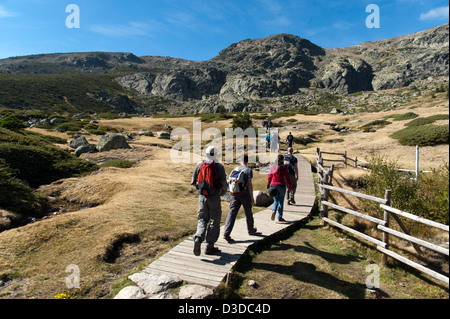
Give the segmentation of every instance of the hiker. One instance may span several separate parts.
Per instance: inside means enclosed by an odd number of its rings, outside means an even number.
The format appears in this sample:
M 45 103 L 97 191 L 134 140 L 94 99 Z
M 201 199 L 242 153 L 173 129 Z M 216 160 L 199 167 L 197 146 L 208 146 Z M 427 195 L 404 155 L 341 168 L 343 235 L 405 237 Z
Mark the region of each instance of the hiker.
M 266 148 L 270 148 L 271 146 L 271 135 L 269 131 L 266 136 Z
M 267 190 L 272 185 L 276 186 L 276 196 L 274 196 L 274 202 L 272 210 L 271 220 L 275 220 L 275 216 L 278 209 L 278 221 L 281 222 L 285 221 L 283 217 L 284 200 L 286 192 L 286 185 L 290 191 L 293 191 L 289 176 L 288 169 L 284 164 L 284 155 L 278 155 L 278 159 L 271 167 L 270 172 L 268 177 Z
M 248 155 L 244 155 L 240 162 L 240 166 L 235 168 L 231 173 L 229 177 L 230 203 L 230 210 L 226 220 L 224 232 L 224 239 L 231 243 L 233 240 L 230 235 L 234 226 L 237 215 L 242 205 L 244 208 L 248 233 L 249 235 L 253 235 L 258 231 L 254 226 L 254 220 L 252 210 L 252 205 L 254 205 L 253 190 L 252 180 L 253 176 L 253 170 L 247 167 L 248 163 Z
M 270 131 L 273 126 L 272 120 L 270 118 L 268 121 L 268 130 Z
M 207 160 L 198 163 L 194 171 L 191 185 L 195 185 L 199 192 L 199 199 L 198 220 L 197 231 L 194 237 L 194 254 L 198 257 L 201 253 L 201 243 L 206 240 L 207 244 L 205 251 L 206 255 L 214 254 L 220 252 L 218 248 L 214 246 L 220 235 L 220 225 L 222 213 L 221 206 L 221 196 L 226 193 L 228 186 L 224 166 L 220 164 L 216 158 L 218 152 L 217 148 L 211 146 L 206 149 Z
M 289 134 L 286 139 L 286 144 L 288 144 L 288 148 L 292 148 L 292 146 L 294 138 L 291 132 L 289 132 Z
M 263 120 L 262 123 L 263 128 L 266 130 L 267 133 L 267 120 Z
M 294 199 L 298 181 L 299 176 L 298 165 L 298 160 L 293 154 L 293 148 L 289 146 L 287 153 L 287 154 L 284 158 L 284 164 L 287 166 L 291 184 L 292 186 L 292 192 L 289 190 L 287 194 L 288 204 L 289 205 L 296 204 L 295 199 Z

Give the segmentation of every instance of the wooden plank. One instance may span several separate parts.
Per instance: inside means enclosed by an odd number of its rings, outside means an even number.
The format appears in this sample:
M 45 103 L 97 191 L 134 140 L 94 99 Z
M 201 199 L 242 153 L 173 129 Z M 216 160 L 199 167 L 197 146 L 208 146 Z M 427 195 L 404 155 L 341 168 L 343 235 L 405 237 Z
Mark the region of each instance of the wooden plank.
M 211 270 L 220 272 L 229 270 L 232 266 L 230 264 L 221 262 L 217 263 L 203 260 L 199 263 L 198 259 L 190 258 L 186 256 L 182 256 L 174 254 L 169 254 L 169 253 L 157 259 L 160 261 L 164 261 L 175 264 L 180 264 L 190 266 L 194 266 L 200 269 Z
M 386 205 L 386 200 L 372 196 L 367 195 L 351 191 L 335 187 L 323 184 L 322 183 L 321 187 L 326 189 L 336 191 L 357 197 L 373 201 L 384 205 L 385 203 Z
M 369 216 L 343 207 L 338 205 L 336 205 L 326 201 L 321 201 L 322 204 L 341 211 L 358 217 L 375 223 L 381 225 L 385 225 L 385 221 L 380 219 Z
M 334 226 L 342 229 L 346 231 L 364 239 L 368 241 L 376 244 L 382 247 L 385 247 L 385 243 L 379 240 L 362 233 L 353 229 L 338 223 L 334 221 L 329 219 L 330 218 L 323 217 L 322 219 L 326 222 Z
M 254 215 L 255 227 L 259 230 L 256 236 L 248 234 L 246 222 L 245 218 L 237 219 L 231 237 L 236 241 L 229 243 L 221 237 L 215 244 L 222 251 L 216 255 L 207 255 L 203 254 L 204 247 L 206 247 L 206 243 L 202 243 L 202 254 L 198 257 L 193 254 L 194 243 L 192 239 L 188 239 L 180 243 L 158 259 L 151 263 L 148 267 L 143 270 L 145 272 L 177 275 L 186 282 L 199 284 L 208 286 L 217 287 L 231 270 L 242 255 L 247 251 L 248 247 L 266 237 L 278 232 L 303 219 L 308 217 L 315 202 L 315 195 L 314 182 L 311 171 L 311 166 L 304 158 L 299 158 L 299 166 L 301 178 L 299 182 L 301 186 L 297 192 L 296 200 L 299 205 L 285 206 L 284 217 L 288 220 L 286 223 L 271 221 L 271 207 Z M 221 230 L 221 235 L 223 236 L 224 227 L 222 225 Z
M 449 285 L 449 278 L 443 275 L 425 267 L 406 258 L 389 250 L 379 246 L 377 246 L 377 249 L 383 253 L 408 265 L 435 278 L 444 282 Z
M 383 226 L 379 224 L 377 228 L 384 232 L 386 232 L 395 236 L 406 240 L 412 243 L 414 243 L 418 244 L 422 246 L 438 252 L 445 255 L 449 256 L 449 249 L 447 249 L 442 247 L 428 242 L 417 238 L 397 231 Z
M 181 278 L 183 280 L 189 283 L 197 284 L 207 286 L 216 287 L 223 281 L 215 281 L 202 278 L 195 277 L 184 274 Z M 167 271 L 156 269 L 149 269 L 147 272 L 152 273 L 167 275 L 174 275 L 178 276 L 178 274 L 175 274 L 169 271 Z M 144 272 L 146 272 L 145 269 L 144 268 Z
M 183 279 L 184 277 L 199 278 L 205 280 L 205 281 L 220 282 L 222 281 L 226 274 L 226 272 L 219 274 L 212 274 L 204 272 L 200 272 L 196 271 L 192 268 L 183 268 L 176 266 L 171 265 L 167 263 L 152 263 L 146 268 L 146 272 L 153 270 L 157 270 L 173 274 Z
M 441 229 L 442 230 L 449 232 L 449 226 L 439 223 L 423 218 L 420 217 L 391 207 L 383 204 L 379 206 L 383 209 L 395 214 L 405 217 L 424 224 Z
M 146 269 L 158 269 L 171 272 L 181 277 L 186 274 L 193 277 L 202 278 L 209 280 L 214 280 L 221 281 L 225 275 L 232 269 L 224 269 L 220 271 L 214 271 L 203 269 L 199 269 L 195 267 L 185 267 L 183 268 L 179 265 L 175 264 L 165 261 L 161 261 L 157 263 L 153 263 Z

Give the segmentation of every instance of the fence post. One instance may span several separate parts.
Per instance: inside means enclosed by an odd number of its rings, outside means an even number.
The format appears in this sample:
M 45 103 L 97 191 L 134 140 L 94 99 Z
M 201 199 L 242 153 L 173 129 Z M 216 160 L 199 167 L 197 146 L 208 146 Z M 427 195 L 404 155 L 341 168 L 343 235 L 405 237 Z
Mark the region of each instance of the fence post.
M 348 168 L 347 155 L 347 151 L 344 151 L 344 163 L 346 168 Z
M 386 190 L 385 194 L 386 206 L 390 206 L 391 204 L 391 192 L 390 190 Z M 385 210 L 384 211 L 384 215 L 385 227 L 389 227 L 390 213 L 389 211 Z M 385 249 L 389 249 L 389 234 L 385 232 L 383 232 L 383 241 L 386 245 Z M 383 253 L 382 256 L 382 264 L 383 266 L 387 266 L 387 255 Z

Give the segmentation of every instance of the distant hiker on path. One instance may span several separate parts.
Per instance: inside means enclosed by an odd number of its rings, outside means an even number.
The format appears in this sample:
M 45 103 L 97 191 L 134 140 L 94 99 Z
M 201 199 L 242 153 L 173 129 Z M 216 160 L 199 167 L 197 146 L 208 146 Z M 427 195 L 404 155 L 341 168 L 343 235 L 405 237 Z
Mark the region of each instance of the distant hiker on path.
M 291 132 L 289 132 L 289 134 L 286 139 L 286 143 L 288 144 L 288 148 L 291 148 L 293 143 L 294 138 Z
M 293 155 L 293 151 L 292 147 L 289 147 L 287 153 L 287 154 L 284 158 L 284 164 L 287 166 L 293 191 L 291 192 L 289 189 L 287 196 L 288 201 L 288 205 L 296 204 L 294 197 L 295 197 L 295 193 L 297 188 L 297 184 L 299 176 L 298 163 L 298 159 Z
M 275 216 L 278 209 L 278 221 L 281 222 L 285 221 L 283 218 L 283 214 L 284 200 L 286 192 L 286 186 L 288 186 L 289 190 L 293 192 L 292 186 L 291 184 L 287 166 L 284 165 L 284 156 L 279 154 L 277 160 L 272 166 L 268 178 L 267 188 L 271 187 L 271 184 L 276 186 L 277 194 L 274 198 L 274 203 L 273 205 L 271 219 L 275 221 Z
M 224 166 L 217 162 L 216 158 L 218 151 L 215 147 L 211 146 L 206 149 L 207 160 L 198 163 L 194 171 L 191 185 L 195 185 L 199 192 L 199 199 L 198 220 L 197 231 L 194 237 L 194 254 L 199 257 L 201 253 L 201 243 L 206 240 L 207 246 L 204 253 L 208 255 L 220 252 L 218 248 L 214 246 L 220 235 L 220 225 L 222 213 L 221 206 L 221 196 L 225 194 L 228 188 Z
M 230 185 L 230 210 L 226 220 L 224 234 L 224 238 L 229 242 L 233 241 L 230 235 L 233 229 L 237 215 L 242 205 L 244 208 L 248 232 L 249 235 L 253 235 L 258 231 L 254 226 L 254 220 L 252 210 L 252 205 L 254 204 L 252 180 L 253 176 L 253 170 L 247 167 L 248 161 L 248 156 L 244 155 L 240 162 L 240 166 L 235 168 L 231 173 L 229 177 Z

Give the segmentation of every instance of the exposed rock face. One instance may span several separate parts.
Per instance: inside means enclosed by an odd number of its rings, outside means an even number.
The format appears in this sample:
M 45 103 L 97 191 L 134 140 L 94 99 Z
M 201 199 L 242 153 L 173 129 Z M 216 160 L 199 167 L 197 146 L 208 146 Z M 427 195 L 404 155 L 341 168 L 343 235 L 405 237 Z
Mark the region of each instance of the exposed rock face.
M 225 72 L 212 68 L 207 68 L 203 69 L 179 70 L 171 70 L 157 74 L 147 73 L 149 72 L 135 74 L 119 79 L 119 83 L 127 87 L 133 88 L 141 94 L 150 94 L 183 101 L 194 99 L 201 99 L 205 95 L 211 95 L 218 94 L 222 86 L 225 82 L 226 76 Z
M 260 39 L 240 41 L 221 51 L 217 57 L 205 62 L 197 62 L 190 68 L 164 70 L 159 73 L 143 73 L 127 76 L 118 81 L 124 86 L 136 89 L 141 94 L 157 95 L 181 101 L 194 100 L 199 101 L 198 108 L 200 112 L 217 112 L 222 104 L 229 111 L 240 110 L 239 103 L 250 106 L 250 101 L 266 98 L 270 98 L 301 94 L 302 89 L 309 88 L 325 89 L 336 94 L 349 94 L 361 91 L 369 91 L 396 88 L 407 86 L 417 80 L 423 80 L 430 76 L 448 76 L 448 24 L 442 26 L 414 34 L 375 42 L 370 42 L 347 48 L 326 50 L 302 38 L 292 35 L 282 34 Z
M 131 149 L 131 148 L 128 144 L 125 137 L 123 135 L 119 134 L 106 134 L 101 137 L 97 145 L 97 150 L 100 152 L 109 151 L 113 149 Z
M 259 39 L 247 39 L 231 45 L 209 61 L 198 62 L 166 57 L 138 57 L 130 53 L 76 53 L 37 55 L 0 60 L 0 73 L 32 73 L 37 69 L 43 69 L 47 72 L 62 73 L 66 71 L 84 73 L 100 73 L 115 68 L 128 68 L 129 74 L 116 80 L 125 88 L 134 90 L 136 94 L 114 92 L 89 92 L 91 97 L 105 102 L 118 112 L 131 113 L 177 112 L 184 113 L 206 113 L 217 112 L 224 107 L 228 111 L 272 111 L 268 101 L 278 104 L 278 108 L 284 108 L 282 98 L 289 97 L 291 108 L 305 107 L 316 104 L 321 92 L 342 95 L 358 92 L 399 88 L 434 77 L 449 76 L 449 23 L 441 26 L 409 35 L 338 49 L 325 49 L 295 35 L 281 34 Z
M 330 50 L 330 53 L 344 55 L 355 55 L 367 62 L 373 68 L 374 78 L 372 84 L 374 90 L 380 90 L 405 87 L 414 82 L 426 79 L 431 76 L 449 76 L 449 23 L 438 27 L 405 36 L 373 42 L 368 42 L 357 46 L 346 48 Z

